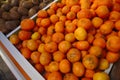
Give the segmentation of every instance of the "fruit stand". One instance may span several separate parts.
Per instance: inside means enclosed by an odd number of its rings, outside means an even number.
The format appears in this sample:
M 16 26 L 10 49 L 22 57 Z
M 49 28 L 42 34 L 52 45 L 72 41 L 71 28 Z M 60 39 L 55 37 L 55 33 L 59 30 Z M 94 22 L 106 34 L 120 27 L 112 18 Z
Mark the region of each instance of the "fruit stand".
M 54 1 L 50 3 L 45 7 L 41 9 L 36 13 L 28 18 L 22 19 L 21 20 L 18 27 L 14 28 L 11 32 L 6 33 L 2 28 L 0 34 L 0 54 L 3 59 L 17 79 L 22 80 L 54 80 L 52 79 L 59 80 L 69 80 L 71 77 L 71 80 L 99 80 L 105 78 L 104 80 L 109 80 L 114 79 L 112 75 L 119 74 L 119 69 L 118 72 L 114 72 L 117 64 L 119 67 L 119 62 L 120 55 L 119 53 L 120 49 L 120 45 L 117 43 L 120 43 L 120 25 L 119 27 L 120 21 L 120 4 L 119 0 L 107 0 L 103 1 L 99 0 L 62 0 L 59 2 L 58 0 L 54 0 Z M 116 76 L 115 80 L 120 80 Z M 5 18 L 2 14 L 2 18 Z M 27 7 L 29 6 L 21 5 Z M 1 18 L 1 23 L 3 22 Z M 19 8 L 18 11 L 19 13 Z

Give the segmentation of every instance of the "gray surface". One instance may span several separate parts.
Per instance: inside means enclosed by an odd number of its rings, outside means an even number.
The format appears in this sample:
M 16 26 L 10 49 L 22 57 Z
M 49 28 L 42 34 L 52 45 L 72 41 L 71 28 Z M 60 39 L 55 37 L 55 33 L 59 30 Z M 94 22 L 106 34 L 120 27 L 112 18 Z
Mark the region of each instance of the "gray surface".
M 17 80 L 12 73 L 5 63 L 1 57 L 0 55 L 0 80 Z

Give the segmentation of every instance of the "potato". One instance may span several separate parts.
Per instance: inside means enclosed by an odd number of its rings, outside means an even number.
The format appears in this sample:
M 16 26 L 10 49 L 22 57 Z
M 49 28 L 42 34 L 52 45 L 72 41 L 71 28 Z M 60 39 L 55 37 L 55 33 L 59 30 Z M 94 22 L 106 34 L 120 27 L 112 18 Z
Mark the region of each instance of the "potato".
M 39 8 L 41 9 L 45 7 L 47 4 L 42 2 L 42 3 L 39 4 Z
M 0 23 L 0 31 L 4 33 L 5 34 L 7 34 L 9 31 L 6 27 L 4 23 Z
M 10 2 L 11 6 L 18 6 L 19 4 L 19 0 L 11 0 L 11 4 Z
M 11 9 L 11 5 L 8 3 L 4 3 L 6 4 L 2 4 L 1 9 L 2 7 L 5 11 L 9 11 Z
M 18 8 L 19 7 L 15 6 L 11 8 L 10 11 L 11 12 L 16 11 L 17 13 Z
M 18 13 L 22 15 L 27 15 L 28 13 L 28 9 L 27 9 L 23 7 L 19 7 L 18 9 Z
M 11 20 L 11 18 L 9 12 L 3 12 L 2 14 L 2 18 L 6 20 Z
M 0 17 L 2 17 L 2 13 L 4 12 L 4 9 L 0 8 Z
M 34 7 L 33 6 L 30 10 L 29 8 L 28 16 L 30 17 L 34 15 L 36 12 L 37 14 L 37 12 L 39 8 L 38 6 Z
M 38 5 L 40 3 L 39 0 L 31 0 L 33 4 Z M 40 0 L 40 1 L 41 1 L 42 0 Z
M 20 19 L 20 14 L 18 12 L 14 11 L 10 12 L 11 19 L 13 20 Z
M 29 9 L 32 7 L 33 7 L 33 3 L 30 1 L 25 1 L 22 3 L 22 7 Z
M 6 20 L 5 25 L 8 30 L 12 30 L 16 28 L 20 23 L 20 21 L 18 20 L 14 20 L 10 21 L 7 21 Z

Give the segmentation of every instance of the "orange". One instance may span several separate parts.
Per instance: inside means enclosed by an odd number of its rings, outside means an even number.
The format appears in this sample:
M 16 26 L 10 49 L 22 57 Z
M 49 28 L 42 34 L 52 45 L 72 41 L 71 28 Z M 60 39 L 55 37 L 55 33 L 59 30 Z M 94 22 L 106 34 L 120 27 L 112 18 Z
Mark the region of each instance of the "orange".
M 41 26 L 41 22 L 42 18 L 37 18 L 36 21 L 37 26 L 40 27 Z
M 37 40 L 29 39 L 27 42 L 27 48 L 28 48 L 32 51 L 33 51 L 37 50 L 39 45 L 36 41 Z
M 66 5 L 71 7 L 71 6 L 79 4 L 79 0 L 66 0 Z
M 24 40 L 22 43 L 22 47 L 27 47 L 27 41 L 29 40 Z
M 100 37 L 101 38 L 95 38 L 93 42 L 93 45 L 101 47 L 101 48 L 105 48 L 106 47 L 106 43 L 105 39 Z
M 85 77 L 89 78 L 93 78 L 93 76 L 95 73 L 95 71 L 90 69 L 86 69 L 85 73 Z
M 41 21 L 41 26 L 47 28 L 45 27 L 49 27 L 51 23 L 51 22 L 49 18 L 43 18 Z
M 72 23 L 72 21 L 70 20 L 66 20 L 65 22 L 65 26 L 66 26 L 70 23 Z
M 21 48 L 20 51 L 23 56 L 27 59 L 30 59 L 30 56 L 32 52 L 30 52 L 32 51 L 27 48 Z
M 29 31 L 21 30 L 18 32 L 18 36 L 20 40 L 27 40 L 31 38 L 32 33 Z
M 45 18 L 49 15 L 48 14 L 46 10 L 39 10 L 37 14 L 37 17 L 40 18 Z
M 79 3 L 80 1 L 81 9 L 89 9 L 91 4 L 91 1 L 89 0 L 80 0 Z
M 88 51 L 83 51 L 85 50 L 81 51 L 82 57 L 82 58 L 86 56 L 88 53 Z
M 66 16 L 68 20 L 72 20 L 76 18 L 76 13 L 72 11 L 69 11 L 66 15 Z
M 95 28 L 99 28 L 103 23 L 103 22 L 102 18 L 98 17 L 95 17 L 92 19 L 92 23 Z
M 53 53 L 53 60 L 59 62 L 65 58 L 65 54 L 60 51 L 57 51 Z
M 65 5 L 63 3 L 59 2 L 57 2 L 57 6 L 60 8 L 61 8 Z
M 63 78 L 63 80 L 79 80 L 79 78 L 72 73 L 66 73 Z
M 115 52 L 111 52 L 109 51 L 106 55 L 106 59 L 111 63 L 117 62 L 119 59 L 120 58 L 120 54 Z
M 120 7 L 119 3 L 113 3 L 113 7 L 112 10 L 115 11 L 120 11 L 120 10 L 119 6 Z
M 99 6 L 95 11 L 97 15 L 101 18 L 107 18 L 109 15 L 109 10 L 107 6 Z
M 21 29 L 26 30 L 32 30 L 35 26 L 35 22 L 31 19 L 25 19 L 21 21 L 20 25 Z
M 51 54 L 47 53 L 48 52 L 45 52 L 41 53 L 39 60 L 42 65 L 48 65 L 51 61 L 52 57 Z
M 51 61 L 49 64 L 49 70 L 50 72 L 54 72 L 59 70 L 59 63 L 56 61 Z
M 120 30 L 120 20 L 119 20 L 115 22 L 115 28 L 116 30 Z
M 59 18 L 59 21 L 61 21 L 65 22 L 67 19 L 65 15 L 61 15 Z
M 52 41 L 52 37 L 48 35 L 47 35 L 45 39 L 44 43 L 48 43 Z
M 47 12 L 49 15 L 50 16 L 54 14 L 55 14 L 55 10 L 50 8 L 46 10 L 48 11 Z
M 85 40 L 87 38 L 87 34 L 86 30 L 82 27 L 78 27 L 74 32 L 74 35 L 77 40 Z
M 76 19 L 72 20 L 72 23 L 77 26 L 78 21 L 77 17 Z
M 50 19 L 53 24 L 55 24 L 57 21 L 58 23 L 59 17 L 55 14 L 54 14 L 50 16 Z
M 101 57 L 102 53 L 102 48 L 98 46 L 91 46 L 89 50 L 89 54 L 96 55 L 94 56 Z
M 90 78 L 84 77 L 82 78 L 80 79 L 82 80 L 93 80 Z
M 109 19 L 113 21 L 116 21 L 120 19 L 120 13 L 117 11 L 111 11 L 110 14 Z
M 39 63 L 40 54 L 42 54 L 40 52 L 36 51 L 35 51 L 31 53 L 31 59 L 33 62 L 34 63 Z
M 48 79 L 46 80 L 62 80 L 62 74 L 61 73 L 57 71 L 58 72 L 53 72 L 48 75 Z
M 77 13 L 77 17 L 78 19 L 83 18 L 89 18 L 89 20 L 92 16 L 92 14 L 90 10 L 88 9 L 83 9 L 78 12 Z
M 66 14 L 70 11 L 70 7 L 68 6 L 64 6 L 62 9 L 62 13 L 65 14 Z
M 54 25 L 50 25 L 47 29 L 47 35 L 51 35 L 50 36 L 54 34 L 55 32 L 55 26 Z
M 88 41 L 90 45 L 91 43 L 92 45 L 94 38 L 93 34 L 89 33 L 88 32 L 87 38 L 87 42 Z
M 75 38 L 74 33 L 67 33 L 65 36 L 65 40 L 70 42 L 74 42 L 75 40 Z
M 104 72 L 98 72 L 93 75 L 93 80 L 110 80 L 110 78 L 108 74 Z
M 72 68 L 73 74 L 77 76 L 78 77 L 82 77 L 83 76 L 85 72 L 85 68 L 83 64 L 80 62 L 75 62 L 74 64 L 73 62 L 73 67 Z
M 65 31 L 69 33 L 71 33 L 75 31 L 76 27 L 76 25 L 72 23 L 68 23 L 65 27 Z
M 103 58 L 101 58 L 99 62 L 99 64 L 98 68 L 101 70 L 105 70 L 109 68 L 109 64 L 110 65 L 108 60 Z
M 92 69 L 92 70 L 96 68 L 98 65 L 98 58 L 95 56 L 90 54 L 86 54 L 88 55 L 84 56 L 82 62 L 86 69 Z
M 31 35 L 31 39 L 37 40 L 40 39 L 41 36 L 39 32 L 35 32 Z
M 78 41 L 76 45 L 76 48 L 80 50 L 88 50 L 90 46 L 88 42 L 89 41 Z
M 45 40 L 47 36 L 47 34 L 45 34 L 41 36 L 41 41 L 45 43 Z
M 92 27 L 92 23 L 90 19 L 86 18 L 81 18 L 80 20 L 79 18 L 77 25 L 78 27 L 82 27 L 86 29 L 87 30 L 91 28 Z
M 43 65 L 39 64 L 41 63 L 36 63 L 38 64 L 34 64 L 36 65 L 34 66 L 37 71 L 41 73 L 43 73 L 44 69 Z
M 79 5 L 75 5 L 71 6 L 71 10 L 70 8 L 71 11 L 76 13 L 80 11 L 80 9 L 81 9 Z
M 39 43 L 38 50 L 40 53 L 46 52 L 44 47 L 45 45 L 46 44 L 42 43 L 40 45 Z
M 64 32 L 64 23 L 62 21 L 58 21 L 55 25 L 55 31 L 58 32 Z
M 56 1 L 55 3 L 52 3 L 50 7 L 50 9 L 52 9 L 56 11 L 58 8 Z
M 67 59 L 71 62 L 73 63 L 79 61 L 81 58 L 81 54 L 79 50 L 75 48 L 71 48 L 67 53 Z
M 46 34 L 46 30 L 47 31 L 45 27 L 40 27 L 38 30 L 38 31 L 41 35 Z
M 13 44 L 18 44 L 20 41 L 19 37 L 17 36 L 19 35 L 13 34 L 9 37 L 10 42 Z
M 62 41 L 58 44 L 58 48 L 61 52 L 66 53 L 72 46 L 70 42 L 66 41 Z
M 118 52 L 120 49 L 120 44 L 119 46 L 120 40 L 120 38 L 117 36 L 112 36 L 108 38 L 106 44 L 107 49 L 113 52 Z
M 61 60 L 59 64 L 59 68 L 60 72 L 65 73 L 66 73 L 70 72 L 71 68 L 70 62 L 66 59 L 62 59 L 64 60 Z
M 44 50 L 50 53 L 54 53 L 53 52 L 57 51 L 57 43 L 56 43 L 52 41 L 47 43 L 46 43 L 44 47 L 46 49 Z
M 52 37 L 52 41 L 53 41 L 57 43 L 59 43 L 64 40 L 64 34 L 59 32 L 57 32 L 53 34 Z

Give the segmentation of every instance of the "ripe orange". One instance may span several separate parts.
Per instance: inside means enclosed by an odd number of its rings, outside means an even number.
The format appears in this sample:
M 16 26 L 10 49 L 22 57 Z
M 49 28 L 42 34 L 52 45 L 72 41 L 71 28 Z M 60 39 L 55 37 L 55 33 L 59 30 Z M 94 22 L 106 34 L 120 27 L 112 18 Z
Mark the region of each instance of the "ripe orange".
M 115 28 L 116 30 L 120 30 L 120 20 L 119 20 L 115 22 Z
M 65 40 L 70 42 L 74 42 L 75 40 L 75 38 L 74 33 L 67 33 L 65 36 Z
M 66 0 L 66 5 L 71 7 L 71 6 L 79 4 L 79 0 Z
M 80 50 L 88 50 L 90 46 L 88 42 L 89 41 L 78 41 L 76 44 L 76 48 L 78 48 Z
M 10 42 L 13 44 L 17 44 L 21 41 L 20 40 L 17 34 L 12 34 L 9 38 Z
M 38 64 L 34 64 L 36 65 L 34 66 L 37 71 L 41 73 L 43 73 L 44 69 L 43 65 L 39 64 L 41 63 L 36 63 Z
M 85 77 L 89 78 L 93 78 L 93 76 L 95 73 L 95 71 L 90 69 L 86 69 L 85 73 Z
M 55 32 L 55 26 L 54 25 L 50 25 L 47 29 L 47 35 L 51 35 L 50 36 L 54 34 Z
M 20 51 L 23 56 L 27 59 L 30 59 L 30 56 L 32 52 L 30 52 L 32 51 L 27 48 L 21 48 Z
M 79 80 L 77 76 L 76 76 L 72 73 L 66 73 L 63 78 L 63 80 Z
M 60 51 L 64 53 L 66 53 L 72 46 L 70 42 L 66 41 L 61 41 L 58 45 L 59 52 Z
M 49 66 L 49 71 L 52 72 L 58 71 L 59 69 L 59 63 L 56 61 L 52 61 L 50 62 L 48 68 Z
M 41 36 L 39 32 L 35 32 L 31 35 L 31 39 L 37 40 L 40 39 Z
M 73 67 L 72 68 L 73 74 L 74 74 L 78 77 L 82 77 L 83 76 L 85 72 L 85 68 L 83 64 L 80 62 L 75 62 L 74 64 L 73 62 Z
M 69 11 L 66 15 L 66 16 L 68 20 L 72 20 L 76 18 L 76 13 L 72 11 Z
M 59 21 L 61 21 L 65 22 L 67 19 L 65 15 L 61 15 L 59 18 Z
M 49 15 L 50 16 L 54 14 L 55 14 L 55 10 L 50 8 L 46 10 L 48 11 L 47 12 Z
M 84 56 L 82 62 L 85 67 L 85 68 L 89 69 L 93 69 L 92 70 L 96 68 L 98 65 L 98 58 L 95 56 L 90 54 L 86 54 L 88 55 Z
M 71 6 L 71 10 L 70 8 L 71 11 L 76 13 L 80 11 L 80 6 L 78 5 L 75 5 Z
M 61 60 L 59 64 L 59 68 L 60 72 L 65 73 L 66 73 L 70 72 L 71 68 L 70 62 L 66 59 L 62 59 L 64 60 Z
M 37 17 L 40 18 L 45 18 L 49 15 L 48 14 L 46 10 L 39 10 L 37 14 Z
M 44 43 L 48 43 L 52 41 L 52 37 L 48 35 L 47 35 L 45 39 Z
M 52 41 L 47 43 L 46 43 L 44 47 L 46 49 L 44 50 L 50 53 L 54 53 L 53 52 L 57 51 L 57 43 L 56 43 Z
M 47 32 L 46 28 L 42 27 L 39 27 L 38 32 L 42 35 L 46 34 L 46 30 Z
M 51 22 L 49 18 L 43 18 L 41 21 L 41 26 L 47 28 L 45 27 L 49 27 L 51 23 Z
M 98 17 L 95 17 L 92 19 L 92 23 L 95 28 L 99 28 L 103 23 L 103 22 L 102 18 Z
M 65 58 L 65 54 L 60 51 L 57 51 L 53 53 L 53 60 L 59 62 Z
M 36 51 L 35 51 L 31 53 L 31 59 L 33 62 L 34 63 L 39 63 L 40 54 L 42 54 L 40 52 Z
M 67 59 L 71 62 L 73 63 L 79 61 L 81 58 L 81 54 L 79 50 L 75 48 L 71 48 L 67 53 Z
M 52 37 L 52 41 L 58 43 L 59 43 L 64 40 L 64 34 L 59 32 L 57 32 L 53 34 Z
M 58 21 L 55 25 L 55 31 L 58 32 L 62 32 L 63 34 L 64 30 L 64 22 L 60 21 Z
M 57 71 L 58 72 L 53 72 L 49 74 L 47 80 L 62 80 L 62 74 L 61 73 Z
M 66 7 L 65 5 L 62 9 L 62 13 L 64 14 L 66 14 L 70 11 L 70 7 L 66 5 Z
M 110 65 L 108 60 L 103 58 L 101 59 L 100 59 L 98 68 L 101 70 L 105 70 L 109 68 L 109 64 Z
M 54 14 L 50 16 L 50 20 L 54 25 L 57 21 L 58 23 L 59 18 L 56 14 Z
M 26 30 L 32 30 L 35 26 L 35 22 L 31 19 L 25 19 L 21 21 L 20 25 L 21 29 Z
M 52 9 L 56 11 L 58 8 L 56 1 L 55 3 L 52 3 L 50 7 L 50 9 Z
M 72 23 L 68 23 L 65 27 L 65 31 L 69 33 L 71 33 L 75 31 L 76 27 L 76 25 Z
M 40 53 L 46 52 L 44 47 L 45 45 L 46 44 L 42 43 L 40 45 L 39 43 L 38 50 Z
M 37 18 L 36 21 L 37 26 L 40 27 L 41 26 L 41 22 L 42 18 Z
M 89 9 L 91 4 L 91 1 L 89 0 L 80 0 L 79 3 L 80 1 L 81 9 Z
M 117 11 L 111 11 L 110 14 L 109 19 L 113 21 L 116 21 L 120 19 L 120 13 Z

